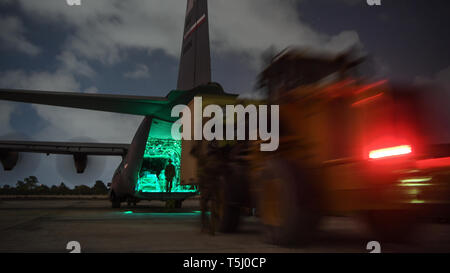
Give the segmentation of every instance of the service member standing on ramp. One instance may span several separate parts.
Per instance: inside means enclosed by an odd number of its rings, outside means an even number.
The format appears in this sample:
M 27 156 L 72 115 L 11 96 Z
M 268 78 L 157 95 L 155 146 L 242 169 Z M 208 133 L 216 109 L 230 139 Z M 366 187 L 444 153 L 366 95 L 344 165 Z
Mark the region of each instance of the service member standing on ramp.
M 172 161 L 170 158 L 169 161 L 167 165 L 166 166 L 165 170 L 166 186 L 166 192 L 171 192 L 172 187 L 172 183 L 173 179 L 175 176 L 176 172 L 175 167 L 172 163 Z

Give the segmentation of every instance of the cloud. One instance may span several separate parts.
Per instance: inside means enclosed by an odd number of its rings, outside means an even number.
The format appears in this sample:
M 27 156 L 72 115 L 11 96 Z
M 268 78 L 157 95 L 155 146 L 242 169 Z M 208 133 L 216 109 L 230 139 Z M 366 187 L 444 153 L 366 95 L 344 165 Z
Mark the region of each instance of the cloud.
M 96 73 L 86 61 L 80 61 L 72 52 L 68 51 L 63 51 L 58 57 L 57 55 L 57 60 L 61 61 L 61 66 L 62 68 L 75 74 L 84 76 L 89 77 L 93 77 Z
M 87 138 L 94 142 L 116 143 L 130 143 L 133 136 L 142 118 L 138 116 L 69 108 L 40 105 L 32 105 L 41 119 L 46 120 L 46 128 L 33 135 L 32 140 L 41 141 L 71 141 L 83 138 Z M 42 182 L 48 184 L 58 184 L 62 181 L 71 186 L 79 184 L 91 184 L 96 179 L 101 179 L 105 181 L 110 181 L 115 168 L 120 161 L 119 157 L 110 157 L 103 159 L 91 159 L 85 174 L 76 174 L 75 170 L 67 172 L 62 176 L 61 171 L 57 171 L 58 162 L 62 160 L 71 163 L 67 156 L 47 156 L 39 154 L 33 156 L 32 160 L 26 155 L 29 161 L 40 162 L 39 168 L 35 169 L 22 164 L 10 172 L 0 172 L 2 184 L 6 183 L 13 184 L 24 176 L 37 175 Z M 80 83 L 66 70 L 59 69 L 53 72 L 44 71 L 36 72 L 28 72 L 17 70 L 0 73 L 0 86 L 4 88 L 22 88 L 39 90 L 62 91 L 80 91 Z M 0 123 L 2 127 L 2 133 L 7 134 L 12 130 L 10 126 L 10 117 L 15 108 L 13 103 L 1 101 L 0 106 Z M 96 86 L 90 86 L 84 92 L 97 92 Z M 105 168 L 97 171 L 98 162 L 104 162 Z
M 68 140 L 74 137 L 88 137 L 97 141 L 130 142 L 133 135 L 142 117 L 104 112 L 60 107 L 40 105 L 33 105 L 39 116 L 50 123 L 47 127 L 35 136 L 35 140 Z M 80 85 L 72 75 L 60 70 L 53 72 L 35 72 L 27 73 L 23 71 L 11 71 L 0 73 L 0 86 L 7 88 L 58 91 L 80 91 Z M 92 92 L 96 91 L 96 87 L 90 87 L 85 92 Z
M 136 69 L 132 71 L 124 73 L 124 77 L 134 79 L 148 78 L 150 76 L 149 72 L 149 68 L 146 65 L 142 64 L 138 64 L 137 66 L 136 64 Z
M 11 133 L 14 130 L 11 128 L 10 121 L 11 115 L 15 109 L 14 105 L 10 103 L 2 101 L 0 101 L 0 123 L 2 127 L 1 133 L 2 135 Z
M 1 28 L 0 35 L 0 43 L 3 47 L 7 49 L 15 50 L 31 55 L 35 55 L 40 54 L 41 50 L 26 39 L 24 35 L 25 29 L 20 19 L 16 17 L 12 16 L 0 16 L 0 24 Z
M 21 70 L 13 70 L 0 73 L 0 85 L 6 88 L 24 89 L 28 89 L 50 91 L 79 91 L 80 87 L 79 83 L 75 79 L 71 74 L 68 74 L 58 69 L 55 73 L 44 71 L 32 72 L 28 73 Z
M 29 72 L 29 73 L 22 70 L 12 70 L 4 72 L 0 72 L 0 85 L 4 88 L 24 89 L 28 89 L 50 91 L 80 91 L 80 85 L 72 75 L 62 70 L 58 70 L 54 72 L 42 71 Z
M 28 14 L 36 18 L 61 24 L 68 24 L 74 30 L 69 34 L 65 45 L 66 49 L 88 59 L 99 60 L 107 64 L 115 63 L 123 59 L 126 55 L 126 49 L 142 49 L 150 52 L 157 49 L 162 49 L 170 56 L 178 58 L 180 53 L 182 32 L 185 14 L 185 1 L 171 0 L 152 0 L 146 1 L 132 0 L 128 1 L 106 0 L 84 1 L 82 5 L 75 8 L 66 6 L 65 1 L 56 0 L 38 1 L 20 0 L 21 5 Z M 345 50 L 351 45 L 360 43 L 358 34 L 351 30 L 344 30 L 340 33 L 329 35 L 318 32 L 299 19 L 296 1 L 247 0 L 239 1 L 216 0 L 209 2 L 210 34 L 212 42 L 212 50 L 222 52 L 244 53 L 257 60 L 261 53 L 271 46 L 281 49 L 291 45 L 321 48 L 335 52 Z
M 67 38 L 66 48 L 87 58 L 94 59 L 110 64 L 119 61 L 123 58 L 123 49 L 142 49 L 147 50 L 164 49 L 170 56 L 178 56 L 181 47 L 180 43 L 184 19 L 185 5 L 184 1 L 174 1 L 160 0 L 146 1 L 134 0 L 130 1 L 108 0 L 83 1 L 82 6 L 70 7 L 63 1 L 58 0 L 36 1 L 21 0 L 20 3 L 23 9 L 32 17 L 60 24 L 67 24 L 75 30 Z
M 59 140 L 57 139 L 69 140 L 75 137 L 88 137 L 99 142 L 111 142 L 130 143 L 142 117 L 136 116 L 96 111 L 48 106 L 39 105 L 35 107 L 39 115 L 51 124 L 36 136 L 40 139 L 50 139 Z
M 295 1 L 248 0 L 230 3 L 230 1 L 220 0 L 210 1 L 210 19 L 212 44 L 214 49 L 223 52 L 244 52 L 250 55 L 253 59 L 257 59 L 267 48 L 274 47 L 279 50 L 292 45 L 307 48 L 313 48 L 318 51 L 322 50 L 333 53 L 341 52 L 355 45 L 359 45 L 360 41 L 357 32 L 350 30 L 345 30 L 334 35 L 329 35 L 316 31 L 307 24 L 299 19 Z
M 86 88 L 84 91 L 84 92 L 89 93 L 98 93 L 98 88 L 94 86 L 93 86 Z

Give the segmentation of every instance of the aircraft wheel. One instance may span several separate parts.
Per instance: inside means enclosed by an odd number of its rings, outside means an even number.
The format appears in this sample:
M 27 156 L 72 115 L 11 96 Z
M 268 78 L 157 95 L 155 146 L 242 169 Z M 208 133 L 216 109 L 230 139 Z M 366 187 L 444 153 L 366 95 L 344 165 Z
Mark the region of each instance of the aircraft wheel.
M 171 209 L 175 208 L 176 206 L 176 200 L 167 200 L 165 206 L 166 208 Z
M 127 199 L 127 204 L 130 208 L 130 206 L 136 207 L 137 206 L 137 202 L 138 202 L 136 198 L 130 198 L 132 197 L 128 198 Z
M 110 201 L 111 199 L 112 208 L 120 208 L 121 204 L 120 199 L 116 197 L 117 196 L 113 193 L 115 192 L 111 192 Z
M 317 203 L 317 196 L 314 189 L 311 186 L 310 179 L 307 175 L 301 174 L 293 164 L 283 160 L 272 160 L 266 164 L 264 173 L 262 179 L 262 188 L 260 192 L 259 205 L 261 220 L 264 226 L 265 240 L 272 244 L 288 246 L 291 245 L 304 245 L 311 241 L 316 230 L 320 219 L 320 215 Z

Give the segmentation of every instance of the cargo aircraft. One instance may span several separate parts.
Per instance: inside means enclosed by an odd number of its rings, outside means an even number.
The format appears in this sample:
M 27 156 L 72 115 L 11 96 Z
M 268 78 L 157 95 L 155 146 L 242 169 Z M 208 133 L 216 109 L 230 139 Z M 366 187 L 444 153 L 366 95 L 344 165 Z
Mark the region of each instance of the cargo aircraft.
M 83 173 L 92 155 L 121 156 L 122 160 L 113 175 L 110 187 L 110 198 L 113 208 L 119 208 L 122 202 L 135 203 L 141 199 L 170 201 L 176 207 L 180 207 L 184 199 L 196 194 L 196 187 L 180 185 L 181 142 L 171 137 L 171 125 L 178 117 L 171 117 L 171 111 L 174 106 L 180 104 L 187 105 L 195 96 L 210 95 L 218 95 L 232 98 L 238 96 L 226 93 L 219 84 L 211 82 L 210 49 L 207 0 L 188 0 L 187 5 L 178 76 L 177 89 L 171 91 L 164 97 L 95 94 L 6 89 L 0 89 L 0 99 L 12 101 L 66 107 L 139 115 L 144 117 L 130 144 L 79 143 L 69 142 L 0 141 L 0 160 L 5 171 L 12 170 L 18 162 L 19 153 L 28 152 L 51 154 L 68 154 L 73 156 L 76 172 Z M 165 185 L 164 168 L 170 160 L 178 171 L 171 189 L 167 190 Z

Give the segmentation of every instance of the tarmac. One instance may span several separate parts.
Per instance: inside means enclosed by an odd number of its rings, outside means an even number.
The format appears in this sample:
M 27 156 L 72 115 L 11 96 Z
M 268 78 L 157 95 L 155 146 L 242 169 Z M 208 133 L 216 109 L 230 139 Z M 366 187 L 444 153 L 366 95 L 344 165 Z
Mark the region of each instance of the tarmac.
M 0 203 L 0 252 L 70 252 L 66 248 L 69 241 L 78 241 L 81 247 L 81 252 L 108 252 L 203 253 L 253 253 L 308 252 L 333 253 L 350 252 L 365 253 L 370 252 L 366 248 L 368 242 L 376 240 L 359 217 L 327 217 L 322 222 L 318 236 L 314 243 L 306 247 L 285 248 L 265 243 L 262 234 L 263 228 L 256 216 L 245 217 L 238 233 L 232 234 L 217 233 L 213 236 L 200 232 L 200 214 L 198 200 L 186 200 L 181 209 L 166 209 L 163 202 L 153 201 L 143 201 L 135 207 L 123 207 L 119 209 L 112 209 L 108 200 L 28 200 L 2 199 Z M 405 244 L 399 244 L 380 242 L 382 252 L 450 252 L 450 223 L 431 222 L 422 224 L 418 229 L 412 242 Z

